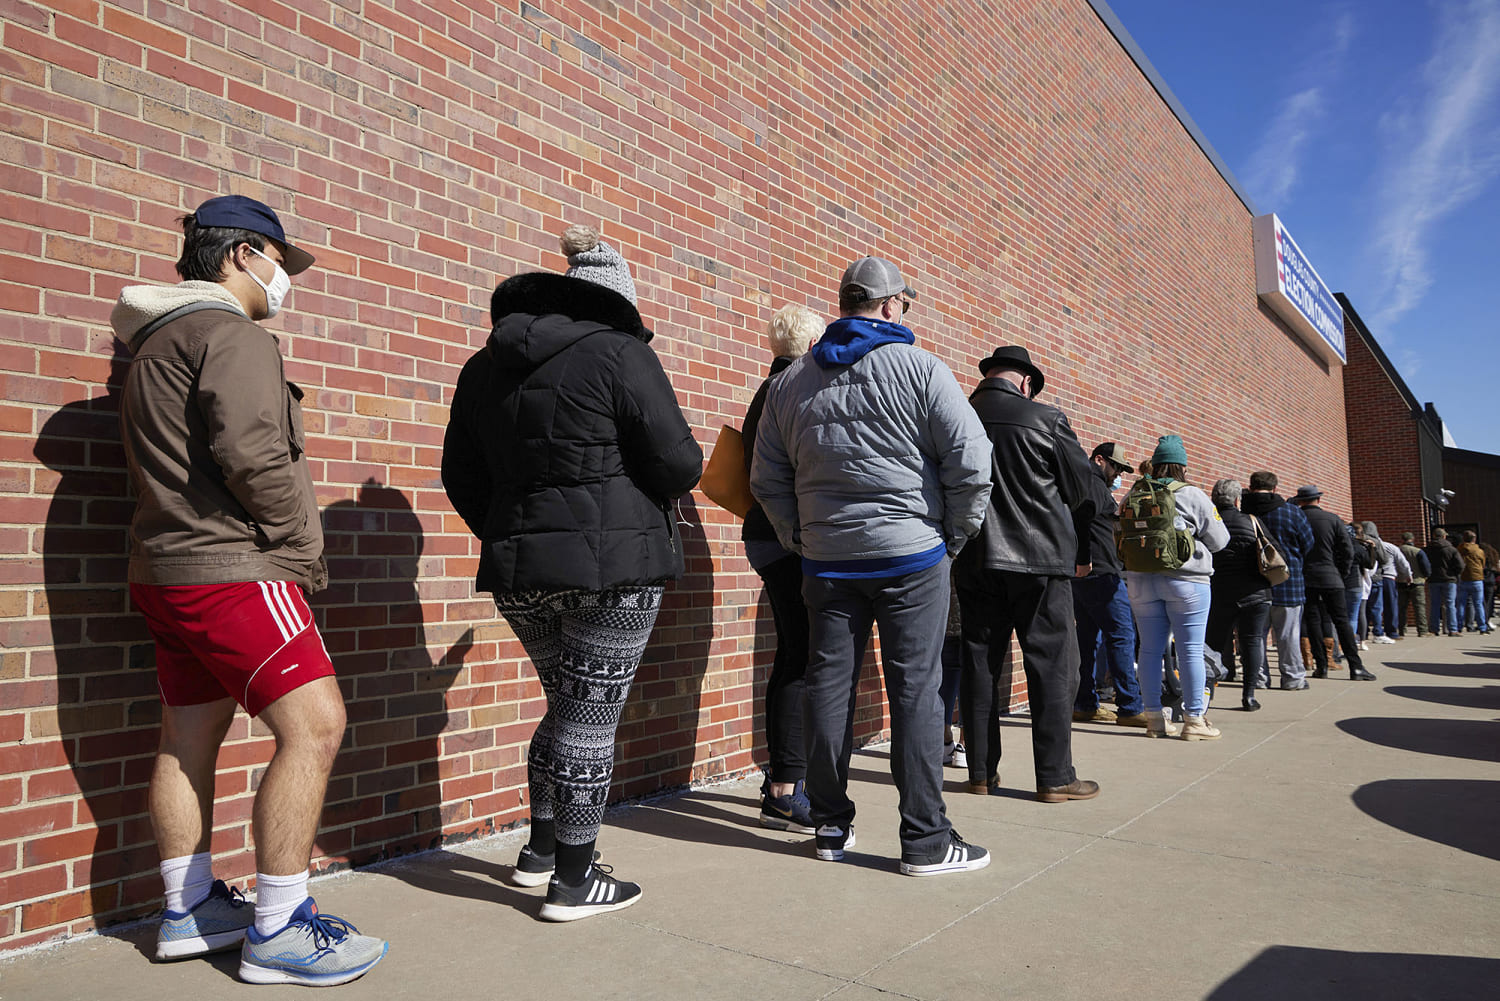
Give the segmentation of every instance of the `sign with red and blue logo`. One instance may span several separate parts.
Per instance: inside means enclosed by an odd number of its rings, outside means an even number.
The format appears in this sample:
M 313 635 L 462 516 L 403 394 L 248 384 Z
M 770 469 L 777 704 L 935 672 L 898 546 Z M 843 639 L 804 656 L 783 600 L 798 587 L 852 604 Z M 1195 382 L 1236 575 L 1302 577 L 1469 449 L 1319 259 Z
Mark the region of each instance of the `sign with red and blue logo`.
M 1255 218 L 1253 231 L 1258 295 L 1327 363 L 1342 365 L 1347 361 L 1343 309 L 1274 213 Z

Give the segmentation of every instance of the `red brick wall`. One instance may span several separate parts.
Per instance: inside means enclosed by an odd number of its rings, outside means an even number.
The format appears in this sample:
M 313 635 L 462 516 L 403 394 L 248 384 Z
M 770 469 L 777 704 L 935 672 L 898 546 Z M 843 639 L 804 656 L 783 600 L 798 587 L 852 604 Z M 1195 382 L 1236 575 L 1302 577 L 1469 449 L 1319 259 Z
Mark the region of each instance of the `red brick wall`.
M 1383 539 L 1400 546 L 1402 532 L 1412 531 L 1421 542 L 1426 536 L 1426 516 L 1422 498 L 1419 429 L 1408 402 L 1393 383 L 1352 323 L 1346 319 L 1347 364 L 1344 381 L 1349 457 L 1353 491 L 1353 517 L 1375 522 Z M 1347 505 L 1333 508 L 1346 518 L 1350 517 Z
M 769 360 L 760 335 L 771 309 L 793 300 L 830 312 L 835 278 L 848 258 L 872 251 L 900 261 L 922 296 L 909 321 L 970 385 L 974 360 L 1005 340 L 1029 345 L 1086 445 L 1111 437 L 1139 458 L 1164 431 L 1185 435 L 1195 482 L 1272 467 L 1288 482 L 1318 481 L 1340 508 L 1349 496 L 1341 371 L 1325 369 L 1255 300 L 1249 215 L 1083 0 L 911 3 L 897 31 L 885 5 L 773 2 L 587 4 L 312 0 L 173 3 L 0 0 L 0 497 L 0 811 L 0 949 L 147 913 L 161 905 L 145 797 L 157 716 L 149 644 L 122 588 L 129 510 L 112 405 L 122 366 L 106 321 L 122 285 L 173 281 L 177 216 L 207 196 L 237 191 L 270 201 L 317 259 L 275 322 L 292 378 L 304 385 L 314 471 L 324 511 L 335 585 L 315 601 L 349 701 L 350 728 L 328 797 L 315 863 L 332 868 L 480 834 L 525 820 L 524 749 L 543 701 L 513 636 L 469 583 L 477 551 L 443 497 L 436 471 L 449 391 L 461 363 L 485 338 L 487 296 L 499 277 L 561 264 L 554 240 L 566 221 L 596 221 L 631 261 L 657 348 L 704 446 L 742 413 Z M 763 739 L 755 713 L 773 645 L 769 620 L 731 518 L 700 500 L 683 503 L 689 575 L 672 591 L 622 726 L 617 798 L 752 769 Z M 250 798 L 271 749 L 264 732 L 240 717 L 222 754 L 214 847 L 221 876 L 247 876 Z M 861 737 L 885 727 L 878 689 L 865 689 Z

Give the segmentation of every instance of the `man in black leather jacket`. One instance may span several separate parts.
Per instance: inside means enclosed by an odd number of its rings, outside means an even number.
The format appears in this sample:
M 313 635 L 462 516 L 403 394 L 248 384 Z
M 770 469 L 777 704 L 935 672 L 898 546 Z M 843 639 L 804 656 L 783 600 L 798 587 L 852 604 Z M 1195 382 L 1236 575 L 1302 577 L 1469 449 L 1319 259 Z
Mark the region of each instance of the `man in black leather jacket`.
M 982 794 L 997 786 L 1000 744 L 994 680 L 1007 664 L 1011 633 L 1020 639 L 1030 701 L 1037 798 L 1045 803 L 1090 798 L 1098 794 L 1098 783 L 1078 779 L 1072 763 L 1071 716 L 1079 677 L 1071 578 L 1089 574 L 1088 527 L 1096 509 L 1087 486 L 1092 469 L 1063 412 L 1034 400 L 1046 381 L 1024 347 L 1006 345 L 978 364 L 984 377 L 970 398 L 993 444 L 992 490 L 981 533 L 960 553 L 956 576 L 967 661 L 959 692 L 969 751 L 970 790 Z

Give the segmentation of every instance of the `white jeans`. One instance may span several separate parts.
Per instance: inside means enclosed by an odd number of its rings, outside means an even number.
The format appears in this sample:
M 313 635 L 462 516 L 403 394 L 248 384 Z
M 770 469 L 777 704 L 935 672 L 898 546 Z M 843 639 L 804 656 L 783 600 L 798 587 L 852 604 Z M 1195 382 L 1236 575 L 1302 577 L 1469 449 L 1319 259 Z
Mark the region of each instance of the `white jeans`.
M 1273 605 L 1270 618 L 1271 629 L 1274 635 L 1283 685 L 1291 681 L 1302 680 L 1305 676 L 1305 668 L 1302 661 L 1300 641 L 1303 606 L 1285 606 Z

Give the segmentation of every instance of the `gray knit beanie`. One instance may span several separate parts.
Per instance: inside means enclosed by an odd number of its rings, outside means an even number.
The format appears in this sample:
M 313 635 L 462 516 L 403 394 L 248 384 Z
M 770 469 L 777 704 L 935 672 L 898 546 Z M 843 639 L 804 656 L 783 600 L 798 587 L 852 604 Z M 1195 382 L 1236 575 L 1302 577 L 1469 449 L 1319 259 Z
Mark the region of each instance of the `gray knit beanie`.
M 614 248 L 600 239 L 597 231 L 590 227 L 575 224 L 568 227 L 561 238 L 561 250 L 568 257 L 569 267 L 565 275 L 595 283 L 618 293 L 624 297 L 633 305 L 637 304 L 636 289 L 626 261 Z

